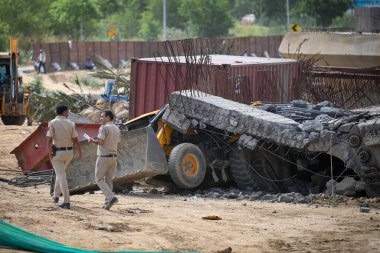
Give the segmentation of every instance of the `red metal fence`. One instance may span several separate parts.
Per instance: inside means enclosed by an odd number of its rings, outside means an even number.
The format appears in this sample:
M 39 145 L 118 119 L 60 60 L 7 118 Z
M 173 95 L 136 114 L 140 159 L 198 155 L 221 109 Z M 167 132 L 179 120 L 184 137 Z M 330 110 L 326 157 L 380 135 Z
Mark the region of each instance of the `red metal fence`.
M 82 68 L 87 57 L 91 57 L 95 55 L 99 55 L 108 60 L 114 66 L 118 66 L 120 61 L 134 58 L 153 57 L 155 53 L 159 53 L 160 55 L 164 55 L 164 47 L 163 42 L 157 41 L 150 42 L 144 41 L 131 41 L 89 42 L 72 42 L 70 48 L 68 42 L 33 44 L 33 58 L 35 61 L 38 57 L 40 47 L 47 53 L 46 66 L 49 68 L 53 62 L 59 63 L 63 69 L 67 68 L 69 62 L 75 62 Z M 226 54 L 227 49 L 230 54 L 239 55 L 246 54 L 250 56 L 254 54 L 259 57 L 266 56 L 265 51 L 271 57 L 278 57 L 278 49 L 281 43 L 283 36 L 252 36 L 248 37 L 218 38 L 209 40 L 214 49 L 214 53 Z

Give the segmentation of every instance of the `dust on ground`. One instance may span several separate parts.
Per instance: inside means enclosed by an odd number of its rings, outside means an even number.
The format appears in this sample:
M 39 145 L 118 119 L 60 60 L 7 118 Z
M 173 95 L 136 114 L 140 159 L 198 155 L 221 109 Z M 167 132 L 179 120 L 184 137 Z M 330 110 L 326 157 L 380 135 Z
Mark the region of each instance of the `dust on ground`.
M 0 219 L 31 232 L 66 245 L 91 250 L 116 251 L 126 250 L 163 251 L 188 251 L 217 252 L 231 247 L 233 252 L 276 252 L 280 251 L 307 252 L 378 252 L 380 248 L 380 218 L 379 209 L 372 207 L 370 213 L 361 213 L 355 202 L 332 207 L 327 203 L 308 205 L 300 204 L 270 203 L 255 201 L 220 200 L 216 199 L 192 198 L 176 195 L 151 194 L 141 190 L 132 194 L 118 195 L 119 201 L 109 212 L 101 208 L 104 198 L 100 192 L 71 196 L 72 210 L 60 210 L 50 200 L 48 184 L 25 188 L 16 187 L 0 181 Z M 0 125 L 0 155 L 0 178 L 10 178 L 21 175 L 16 159 L 9 152 L 26 138 L 36 127 Z M 216 215 L 222 218 L 221 220 L 203 220 L 203 216 Z M 7 252 L 4 248 L 1 252 Z
M 104 92 L 104 81 L 93 77 L 90 75 L 94 74 L 94 71 L 84 70 L 59 71 L 57 72 L 49 72 L 46 74 L 40 74 L 35 72 L 32 66 L 26 66 L 19 68 L 23 79 L 23 83 L 27 84 L 33 81 L 37 76 L 40 77 L 42 83 L 45 89 L 49 91 L 61 91 L 71 93 L 68 89 L 63 86 L 63 83 L 67 84 L 71 89 L 78 93 L 82 92 L 76 83 L 75 85 L 75 80 L 78 78 L 82 85 L 83 93 L 88 94 L 88 93 L 95 94 L 100 94 Z M 84 85 L 86 81 L 93 85 Z M 97 83 L 99 85 L 94 85 Z

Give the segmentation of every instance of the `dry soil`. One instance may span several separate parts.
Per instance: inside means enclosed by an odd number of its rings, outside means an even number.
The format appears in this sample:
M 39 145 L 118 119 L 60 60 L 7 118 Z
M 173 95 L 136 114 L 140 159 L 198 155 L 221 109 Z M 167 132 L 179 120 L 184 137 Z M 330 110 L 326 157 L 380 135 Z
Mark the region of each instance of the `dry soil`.
M 109 212 L 101 208 L 104 198 L 101 192 L 72 196 L 72 210 L 60 210 L 50 199 L 48 185 L 39 185 L 35 187 L 19 188 L 0 181 L 0 219 L 31 232 L 66 245 L 90 250 L 119 251 L 124 250 L 167 251 L 229 252 L 229 246 L 235 252 L 380 252 L 380 214 L 377 203 L 372 203 L 370 213 L 359 212 L 358 199 L 353 199 L 334 207 L 327 201 L 319 201 L 311 205 L 299 204 L 268 203 L 259 201 L 233 200 L 219 200 L 147 193 L 141 187 L 134 194 L 118 195 L 119 201 Z M 9 152 L 35 130 L 37 126 L 8 126 L 0 125 L 0 178 L 8 179 L 22 175 L 16 160 Z M 203 220 L 202 216 L 217 215 L 222 220 Z M 366 199 L 367 202 L 376 202 L 376 199 Z M 0 252 L 8 252 L 7 248 L 0 250 Z

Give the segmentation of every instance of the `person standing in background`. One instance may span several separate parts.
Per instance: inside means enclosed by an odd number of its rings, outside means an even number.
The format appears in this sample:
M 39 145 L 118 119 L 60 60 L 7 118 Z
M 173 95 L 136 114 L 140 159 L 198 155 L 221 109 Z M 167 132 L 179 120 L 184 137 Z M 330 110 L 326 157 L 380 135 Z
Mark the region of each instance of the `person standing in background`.
M 38 59 L 39 63 L 38 68 L 38 72 L 41 73 L 41 68 L 43 68 L 43 73 L 47 73 L 45 64 L 46 60 L 46 54 L 43 49 L 40 49 L 40 53 Z

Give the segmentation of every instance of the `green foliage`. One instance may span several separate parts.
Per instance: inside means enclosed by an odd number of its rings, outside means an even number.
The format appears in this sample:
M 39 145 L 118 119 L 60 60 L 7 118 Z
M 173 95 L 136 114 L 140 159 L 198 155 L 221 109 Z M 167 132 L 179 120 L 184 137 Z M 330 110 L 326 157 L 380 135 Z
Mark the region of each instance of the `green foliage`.
M 0 0 L 0 33 L 2 33 L 0 45 L 9 45 L 9 37 L 16 37 L 22 40 L 23 46 L 26 48 L 30 48 L 31 44 L 37 42 L 46 35 L 49 34 L 49 21 L 48 10 L 50 1 L 48 0 L 24 1 L 26 0 Z
M 334 18 L 337 17 L 342 16 L 351 5 L 351 0 L 309 0 L 304 2 L 303 3 L 303 11 L 307 14 L 316 18 L 317 25 L 325 27 L 329 26 Z
M 233 5 L 232 14 L 236 19 L 240 19 L 244 16 L 248 14 L 253 14 L 257 15 L 258 13 L 259 12 L 255 12 L 254 5 L 255 7 L 254 1 L 250 0 L 234 0 L 236 1 L 231 1 Z
M 118 36 L 114 39 L 137 39 L 156 40 L 162 38 L 163 0 L 36 0 L 32 1 L 18 0 L 0 0 L 0 50 L 4 51 L 8 50 L 9 40 L 11 36 L 19 38 L 19 47 L 25 52 L 31 49 L 31 45 L 42 41 L 73 40 L 80 39 L 81 29 L 85 38 L 89 40 L 109 40 L 107 33 L 111 26 L 116 26 Z M 180 39 L 192 37 L 215 37 L 229 35 L 283 34 L 287 31 L 286 0 L 166 0 L 168 39 Z M 347 27 L 353 25 L 352 16 L 343 14 L 350 6 L 352 0 L 289 0 L 291 23 L 298 23 L 301 27 L 320 26 L 334 26 Z M 261 28 L 238 25 L 240 20 L 244 15 L 253 13 L 256 17 L 256 25 L 262 26 Z
M 241 37 L 244 36 L 261 36 L 269 34 L 269 28 L 265 26 L 261 26 L 256 24 L 250 25 L 243 25 L 239 23 L 241 22 L 235 22 L 234 27 L 231 28 L 229 32 L 230 35 L 233 36 Z
M 350 28 L 354 27 L 354 16 L 351 14 L 353 13 L 346 13 L 342 16 L 334 18 L 330 26 L 333 27 L 346 28 Z
M 52 27 L 56 35 L 70 35 L 72 38 L 79 39 L 80 35 L 81 26 L 82 24 L 83 32 L 87 37 L 90 33 L 94 31 L 94 27 L 97 19 L 101 17 L 100 6 L 98 0 L 56 0 L 51 3 L 49 12 L 53 18 L 54 23 Z
M 34 122 L 46 122 L 52 119 L 56 116 L 55 107 L 59 104 L 64 104 L 68 106 L 71 112 L 78 113 L 89 106 L 96 103 L 96 98 L 95 98 L 89 94 L 85 95 L 81 89 L 81 93 L 77 93 L 72 90 L 66 85 L 64 83 L 63 86 L 71 90 L 73 93 L 69 95 L 61 91 L 54 92 L 44 95 L 44 96 L 36 93 L 32 93 L 30 100 L 30 110 L 31 116 Z M 80 83 L 77 78 L 76 84 L 81 87 Z
M 227 35 L 229 30 L 233 25 L 233 21 L 229 11 L 230 10 L 230 6 L 227 0 L 210 0 L 206 1 L 200 0 L 182 0 L 179 10 L 180 14 L 188 21 L 189 26 L 193 28 L 198 36 L 203 37 L 213 37 Z
M 280 24 L 281 22 L 283 25 L 285 20 L 286 22 L 286 1 L 282 0 L 276 0 L 264 1 L 256 0 L 253 4 L 254 13 L 259 20 L 265 25 L 270 25 L 270 23 Z
M 31 92 L 36 94 L 40 94 L 44 93 L 45 89 L 43 86 L 41 77 L 38 75 L 36 75 L 32 81 L 25 86 L 30 86 L 30 90 Z
M 116 95 L 124 95 L 128 97 L 129 96 L 130 82 L 130 76 L 128 72 L 127 71 L 128 64 L 124 66 L 120 66 L 119 68 L 115 70 L 111 68 L 109 68 L 102 57 L 98 56 L 97 56 L 93 59 L 92 59 L 97 67 L 97 68 L 96 72 L 91 76 L 101 79 L 106 80 L 112 80 L 114 81 L 114 85 L 112 93 Z M 122 90 L 123 92 L 121 93 L 118 92 Z
M 80 81 L 83 85 L 95 88 L 100 88 L 98 87 L 102 86 L 102 82 L 101 84 L 96 78 L 89 76 L 85 76 L 80 79 Z
M 138 33 L 139 37 L 143 38 L 146 40 L 150 41 L 157 40 L 158 35 L 161 30 L 161 28 L 160 23 L 155 20 L 154 20 L 151 12 L 146 12 L 144 13 L 143 13 L 140 25 L 140 30 Z

